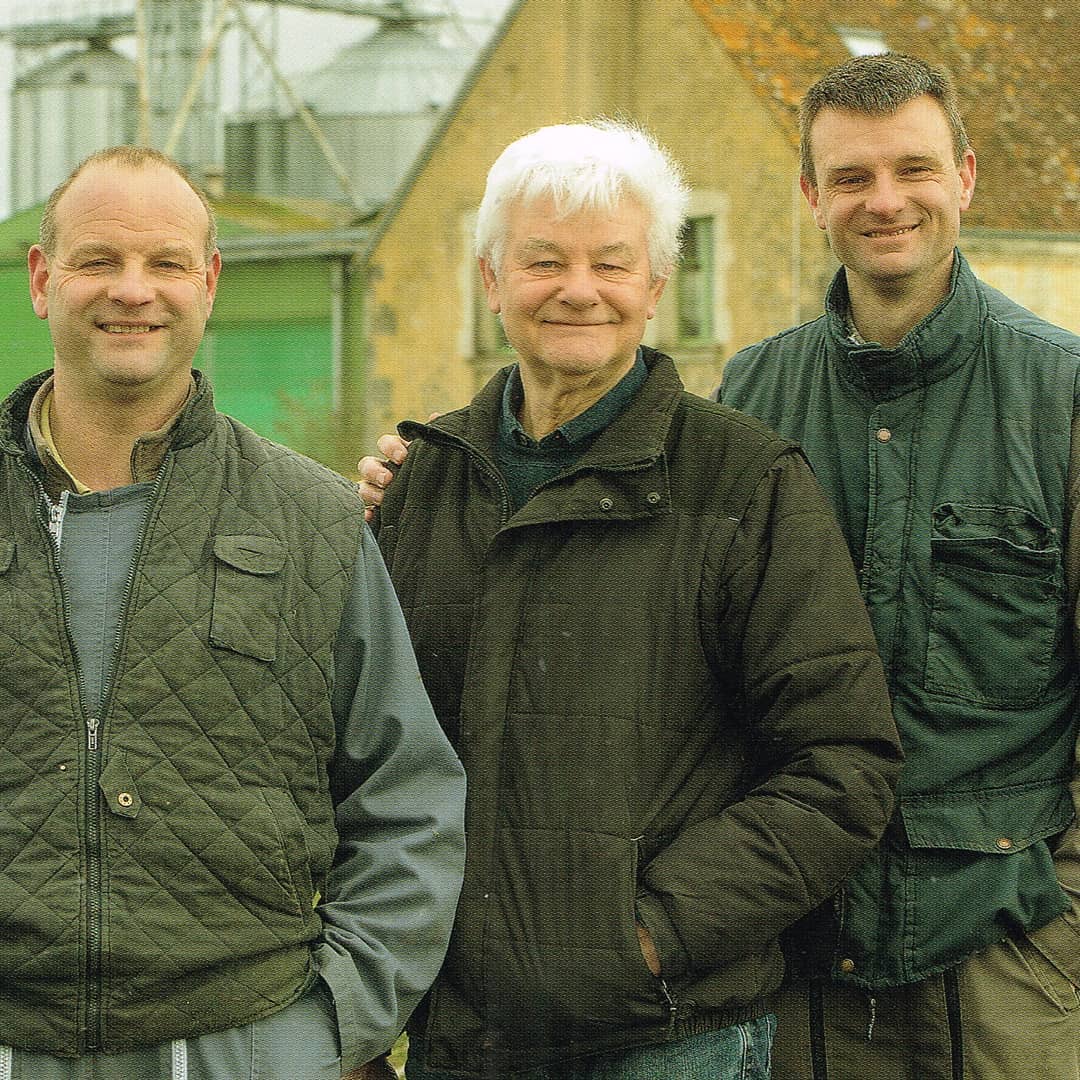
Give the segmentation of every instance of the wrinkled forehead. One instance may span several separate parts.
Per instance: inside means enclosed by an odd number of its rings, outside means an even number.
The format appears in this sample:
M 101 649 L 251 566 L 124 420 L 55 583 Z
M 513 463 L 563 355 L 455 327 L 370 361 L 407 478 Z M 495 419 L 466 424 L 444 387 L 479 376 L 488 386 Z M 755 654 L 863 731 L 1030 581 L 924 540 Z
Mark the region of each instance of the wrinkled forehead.
M 149 242 L 191 247 L 198 253 L 203 252 L 209 227 L 206 211 L 199 197 L 179 174 L 159 164 L 134 167 L 103 163 L 89 166 L 78 175 L 57 202 L 55 216 L 57 247 L 63 249 L 84 242 L 98 242 L 109 236 L 118 243 Z

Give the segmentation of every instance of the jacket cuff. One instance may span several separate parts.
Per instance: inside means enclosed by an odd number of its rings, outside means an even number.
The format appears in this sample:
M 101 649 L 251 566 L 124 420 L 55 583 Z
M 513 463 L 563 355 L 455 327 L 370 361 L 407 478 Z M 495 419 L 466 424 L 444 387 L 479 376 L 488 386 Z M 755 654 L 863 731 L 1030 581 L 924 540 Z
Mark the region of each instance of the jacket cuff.
M 654 895 L 642 892 L 637 895 L 635 905 L 636 919 L 650 934 L 656 947 L 661 966 L 661 977 L 668 978 L 679 976 L 689 968 L 689 956 L 682 944 L 675 927 L 659 899 Z
M 343 1074 L 360 1069 L 371 1061 L 388 1052 L 389 1046 L 374 1044 L 363 1036 L 370 1029 L 370 1018 L 364 1015 L 361 998 L 357 991 L 360 978 L 352 959 L 346 952 L 325 941 L 314 947 L 314 958 L 319 977 L 323 980 L 329 989 L 335 1005 L 341 1054 L 341 1068 Z

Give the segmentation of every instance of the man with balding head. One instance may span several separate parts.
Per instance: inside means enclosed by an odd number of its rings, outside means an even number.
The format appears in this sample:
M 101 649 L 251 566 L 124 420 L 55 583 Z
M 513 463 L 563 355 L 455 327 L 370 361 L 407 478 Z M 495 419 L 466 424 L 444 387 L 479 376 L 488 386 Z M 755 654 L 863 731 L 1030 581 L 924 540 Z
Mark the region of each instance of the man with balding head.
M 4 722 L 0 773 L 0 1077 L 210 1080 L 255 1076 L 288 1080 L 393 1075 L 383 1057 L 442 961 L 461 878 L 463 776 L 424 694 L 399 609 L 352 484 L 215 411 L 209 384 L 191 365 L 214 301 L 221 264 L 210 205 L 174 161 L 151 150 L 122 146 L 93 155 L 52 195 L 28 261 L 33 310 L 50 324 L 55 366 L 21 385 L 0 405 L 0 657 Z

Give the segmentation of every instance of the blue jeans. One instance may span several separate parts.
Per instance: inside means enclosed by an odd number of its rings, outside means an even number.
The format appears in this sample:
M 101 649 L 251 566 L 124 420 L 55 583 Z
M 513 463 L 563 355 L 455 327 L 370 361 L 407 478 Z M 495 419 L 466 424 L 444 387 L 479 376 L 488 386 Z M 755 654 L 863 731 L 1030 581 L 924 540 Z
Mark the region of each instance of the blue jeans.
M 515 1075 L 514 1080 L 664 1080 L 769 1080 L 771 1048 L 775 1027 L 775 1016 L 767 1015 L 756 1020 L 715 1031 L 676 1040 L 536 1069 Z M 411 1044 L 406 1069 L 407 1080 L 456 1080 L 450 1074 L 425 1068 L 423 1046 L 417 1041 Z

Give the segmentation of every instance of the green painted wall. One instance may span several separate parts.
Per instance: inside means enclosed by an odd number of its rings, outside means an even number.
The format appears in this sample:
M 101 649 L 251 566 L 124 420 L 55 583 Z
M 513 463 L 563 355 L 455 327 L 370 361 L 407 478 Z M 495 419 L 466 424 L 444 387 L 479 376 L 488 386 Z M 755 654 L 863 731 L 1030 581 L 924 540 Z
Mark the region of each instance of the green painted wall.
M 36 317 L 31 307 L 26 269 L 22 266 L 0 265 L 0 397 L 4 396 L 23 380 L 39 371 L 52 366 L 52 345 L 46 323 Z
M 195 363 L 212 379 L 217 407 L 268 437 L 325 460 L 323 437 L 332 402 L 332 363 L 330 279 L 329 262 L 320 259 L 224 263 L 213 314 Z
M 194 364 L 213 379 L 217 407 L 269 437 L 325 460 L 326 424 L 331 411 L 332 385 L 332 350 L 330 320 L 330 274 L 328 261 L 320 259 L 226 264 L 221 277 L 215 309 Z M 0 264 L 0 396 L 5 395 L 22 380 L 52 365 L 52 348 L 47 325 L 33 314 L 29 298 L 26 270 L 21 264 Z
M 220 231 L 227 248 L 214 311 L 194 364 L 213 379 L 216 406 L 267 436 L 332 464 L 340 456 L 338 422 L 332 415 L 331 262 L 325 258 L 230 261 L 227 238 L 327 227 L 324 223 L 251 198 L 234 197 L 218 206 Z M 41 208 L 35 206 L 0 223 L 0 396 L 5 395 L 25 378 L 52 365 L 52 347 L 47 325 L 33 314 L 28 291 L 25 251 L 36 241 Z

